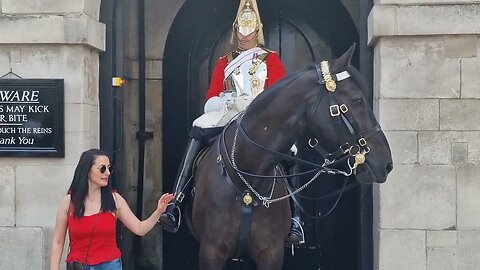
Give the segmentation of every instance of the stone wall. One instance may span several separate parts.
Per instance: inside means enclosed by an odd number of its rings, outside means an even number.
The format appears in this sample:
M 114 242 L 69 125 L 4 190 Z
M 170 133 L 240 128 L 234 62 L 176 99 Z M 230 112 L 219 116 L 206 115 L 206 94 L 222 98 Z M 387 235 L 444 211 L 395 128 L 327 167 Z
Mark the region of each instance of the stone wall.
M 375 211 L 375 269 L 381 270 L 400 269 L 433 270 L 442 269 L 478 269 L 480 258 L 477 253 L 480 248 L 480 185 L 477 180 L 480 169 L 480 75 L 479 40 L 480 24 L 472 22 L 480 22 L 480 5 L 467 1 L 378 0 L 369 15 L 369 40 L 374 49 L 374 88 L 378 113 L 381 125 L 387 133 L 394 157 L 395 168 L 386 183 L 378 186 L 376 190 Z
M 51 242 L 57 208 L 61 198 L 65 195 L 73 175 L 74 168 L 82 151 L 99 145 L 99 117 L 98 98 L 99 54 L 105 47 L 105 26 L 98 22 L 100 4 L 100 0 L 71 0 L 67 1 L 49 0 L 0 0 L 0 76 L 11 70 L 23 78 L 64 79 L 65 103 L 65 158 L 18 158 L 0 157 L 0 269 L 16 270 L 33 269 L 48 269 Z
M 185 1 L 171 1 L 145 0 L 145 75 L 146 79 L 145 86 L 145 110 L 146 132 L 153 132 L 153 138 L 146 141 L 145 154 L 143 205 L 143 216 L 148 217 L 156 207 L 156 202 L 163 192 L 162 187 L 162 131 L 163 109 L 162 102 L 163 58 L 165 45 L 171 25 L 177 13 Z M 121 180 L 123 193 L 132 209 L 136 209 L 138 178 L 138 141 L 137 137 L 139 118 L 139 68 L 138 1 L 123 1 L 123 32 L 125 36 L 123 40 L 124 54 L 123 59 L 125 74 L 128 83 L 123 87 L 124 95 L 124 129 L 123 127 L 125 160 L 123 165 L 126 172 L 125 178 Z M 163 228 L 158 226 L 142 238 L 142 260 L 138 263 L 145 269 L 162 269 Z M 124 269 L 133 269 L 133 260 L 134 236 L 127 230 L 123 230 L 123 247 Z

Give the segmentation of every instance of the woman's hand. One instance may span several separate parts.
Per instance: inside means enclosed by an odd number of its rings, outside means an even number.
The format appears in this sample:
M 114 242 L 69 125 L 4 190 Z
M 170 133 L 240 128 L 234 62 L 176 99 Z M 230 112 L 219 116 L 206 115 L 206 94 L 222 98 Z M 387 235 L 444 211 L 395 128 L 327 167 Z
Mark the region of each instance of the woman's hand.
M 174 199 L 174 195 L 171 193 L 166 193 L 162 195 L 158 201 L 157 210 L 158 212 L 159 210 L 160 214 L 164 213 L 168 204 L 169 203 Z

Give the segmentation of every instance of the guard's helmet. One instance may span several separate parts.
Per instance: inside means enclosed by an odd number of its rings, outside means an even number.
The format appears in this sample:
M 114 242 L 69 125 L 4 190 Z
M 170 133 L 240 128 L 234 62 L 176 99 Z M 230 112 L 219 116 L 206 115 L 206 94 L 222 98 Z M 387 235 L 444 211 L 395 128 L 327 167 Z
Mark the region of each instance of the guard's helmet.
M 233 42 L 235 39 L 235 32 L 237 31 L 243 35 L 246 36 L 258 30 L 257 40 L 257 44 L 264 45 L 263 25 L 262 25 L 257 5 L 256 0 L 240 0 L 239 6 L 235 20 L 233 24 L 232 35 L 231 41 Z

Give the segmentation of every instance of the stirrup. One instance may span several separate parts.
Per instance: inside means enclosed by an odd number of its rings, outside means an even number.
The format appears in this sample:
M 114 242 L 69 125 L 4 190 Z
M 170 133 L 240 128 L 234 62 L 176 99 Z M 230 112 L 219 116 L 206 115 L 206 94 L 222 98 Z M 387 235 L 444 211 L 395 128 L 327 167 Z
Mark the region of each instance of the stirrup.
M 297 242 L 293 242 L 287 241 L 288 244 L 293 246 L 294 245 L 300 245 L 305 243 L 305 236 L 303 227 L 301 223 L 297 219 L 293 218 L 291 218 L 292 222 L 296 224 L 298 227 L 294 229 L 298 230 L 296 229 L 300 228 L 299 229 L 298 233 L 299 232 L 301 236 L 301 240 Z M 289 235 L 291 231 L 291 227 L 290 230 Z M 292 227 L 296 227 L 294 226 L 292 225 Z
M 169 203 L 167 207 L 169 207 L 169 206 L 173 207 L 172 212 L 175 211 L 177 211 L 178 215 L 178 222 L 174 222 L 175 224 L 175 226 L 169 226 L 159 220 L 157 220 L 157 222 L 163 225 L 164 229 L 165 230 L 172 233 L 176 233 L 179 229 L 182 221 L 182 215 L 180 207 L 175 203 Z M 167 212 L 168 211 L 165 211 L 160 218 L 161 219 L 163 215 L 166 215 L 166 219 L 167 217 L 170 221 L 175 219 L 176 221 L 175 215 Z

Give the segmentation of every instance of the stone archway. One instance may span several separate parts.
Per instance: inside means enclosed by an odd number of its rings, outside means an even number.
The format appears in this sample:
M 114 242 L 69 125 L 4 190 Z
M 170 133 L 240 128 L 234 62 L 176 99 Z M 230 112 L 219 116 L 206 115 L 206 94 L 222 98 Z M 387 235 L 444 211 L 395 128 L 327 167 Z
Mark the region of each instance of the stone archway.
M 171 190 L 176 172 L 192 121 L 200 114 L 203 103 L 203 94 L 209 82 L 210 74 L 217 57 L 228 51 L 227 41 L 231 23 L 237 8 L 236 3 L 219 0 L 203 0 L 201 1 L 187 1 L 178 12 L 170 30 L 165 49 L 164 70 L 164 94 L 163 98 L 164 110 L 164 155 L 170 158 L 164 161 L 164 188 Z M 278 51 L 288 71 L 293 71 L 307 62 L 338 56 L 354 42 L 359 42 L 359 2 L 355 0 L 347 0 L 333 4 L 329 2 L 304 0 L 295 2 L 266 0 L 258 1 L 267 38 L 267 47 Z M 359 227 L 361 212 L 358 203 L 361 191 L 357 189 L 345 197 L 338 214 L 333 215 L 332 220 L 321 223 L 312 222 L 308 228 L 315 239 L 324 243 L 343 243 L 334 248 L 327 248 L 323 253 L 330 262 L 321 262 L 326 269 L 360 269 L 359 260 L 346 261 L 338 256 L 348 254 L 355 258 L 360 257 L 361 236 Z M 195 250 L 195 242 L 188 234 L 185 227 L 175 235 L 166 235 L 166 245 L 170 251 L 176 249 L 170 243 L 188 243 L 191 247 L 177 246 L 178 251 Z M 195 257 L 178 256 L 175 252 L 164 253 L 167 259 L 166 268 L 173 267 L 173 260 L 183 261 L 182 269 L 195 269 Z M 359 54 L 357 53 L 353 62 L 359 63 Z M 372 243 L 369 239 L 367 246 L 371 247 Z M 316 206 L 310 210 L 321 210 Z M 326 238 L 322 233 L 331 235 Z

